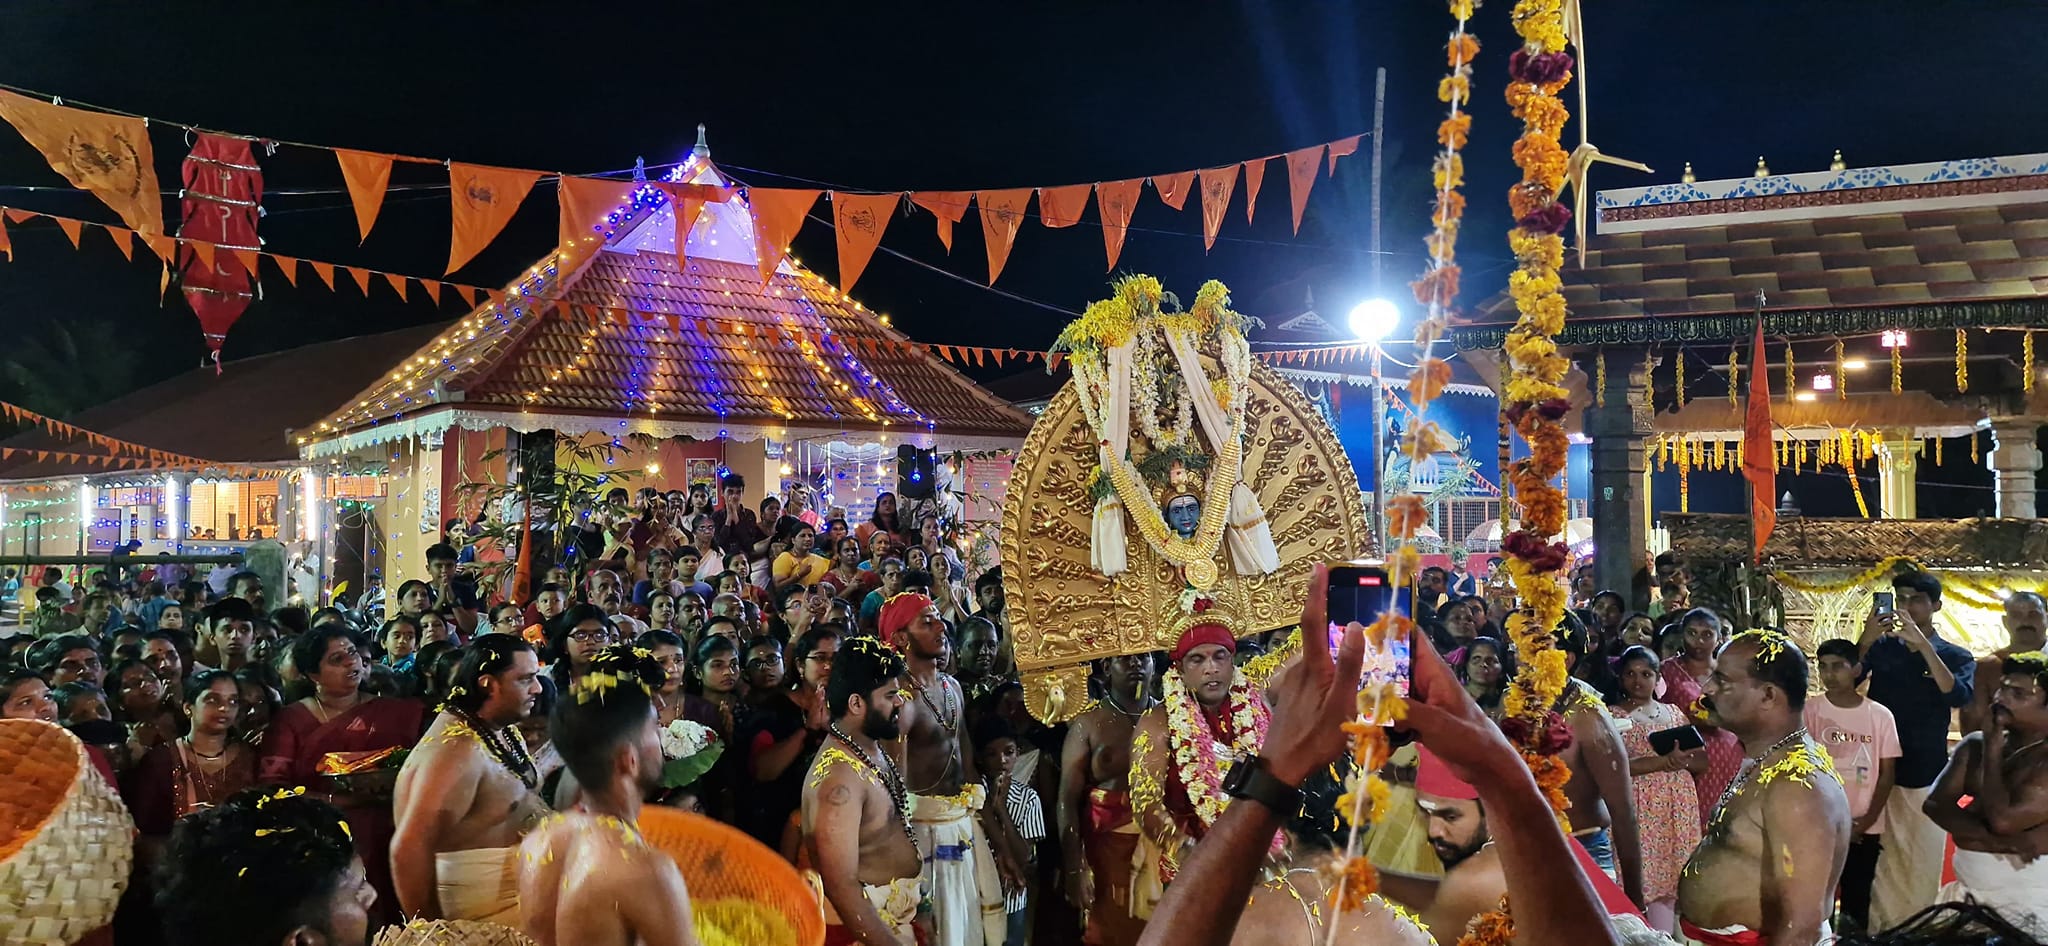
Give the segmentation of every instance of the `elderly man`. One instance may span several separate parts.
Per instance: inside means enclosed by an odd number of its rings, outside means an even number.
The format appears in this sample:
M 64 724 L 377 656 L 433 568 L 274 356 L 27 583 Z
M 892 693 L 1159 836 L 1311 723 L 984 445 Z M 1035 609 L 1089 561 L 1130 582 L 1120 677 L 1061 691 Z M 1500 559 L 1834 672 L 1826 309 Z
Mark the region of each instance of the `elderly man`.
M 1959 712 L 1959 730 L 1965 734 L 1984 730 L 1989 719 L 1997 682 L 2002 676 L 2002 661 L 2011 654 L 2037 652 L 2048 648 L 2048 604 L 2040 593 L 2020 590 L 2005 599 L 2002 620 L 2009 642 L 1991 655 L 1976 660 L 1973 679 L 1987 681 L 1987 686 L 1975 688 L 1971 703 Z
M 2048 658 L 2038 651 L 2007 655 L 1999 666 L 1999 676 L 1983 681 L 1996 684 L 1986 727 L 1963 738 L 1924 805 L 1929 817 L 1954 837 L 1957 848 L 1953 861 L 1957 882 L 1943 892 L 1943 900 L 1969 900 L 1996 908 L 2006 920 L 2030 930 L 2036 937 L 2048 936 L 2048 860 L 2040 856 L 2048 847 L 2048 753 L 2033 751 L 2048 740 Z

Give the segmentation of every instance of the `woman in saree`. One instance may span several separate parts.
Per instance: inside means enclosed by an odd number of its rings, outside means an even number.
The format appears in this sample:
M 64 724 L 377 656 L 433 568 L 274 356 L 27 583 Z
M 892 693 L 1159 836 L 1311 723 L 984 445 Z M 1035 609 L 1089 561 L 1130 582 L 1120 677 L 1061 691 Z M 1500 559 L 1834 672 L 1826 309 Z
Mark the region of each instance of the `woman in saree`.
M 259 772 L 262 782 L 300 787 L 329 801 L 343 812 L 368 879 L 379 895 L 372 911 L 373 928 L 398 921 L 397 900 L 391 878 L 389 851 L 393 833 L 392 790 L 403 753 L 419 740 L 427 720 L 422 704 L 412 699 L 373 696 L 361 690 L 368 673 L 368 642 L 344 626 L 330 625 L 310 630 L 292 646 L 293 661 L 303 683 L 296 692 L 308 694 L 280 709 L 265 739 Z

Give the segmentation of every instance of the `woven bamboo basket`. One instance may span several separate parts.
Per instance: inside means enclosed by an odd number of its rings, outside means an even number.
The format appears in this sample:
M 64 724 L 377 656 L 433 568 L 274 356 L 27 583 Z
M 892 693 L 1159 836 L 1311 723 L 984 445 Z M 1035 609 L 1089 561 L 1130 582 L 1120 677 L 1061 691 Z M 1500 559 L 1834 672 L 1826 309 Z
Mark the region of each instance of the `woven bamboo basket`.
M 64 728 L 34 720 L 0 720 L 0 946 L 63 946 L 109 924 L 129 879 L 133 856 L 134 823 L 112 787 L 98 773 L 81 742 Z
M 670 808 L 650 806 L 642 810 L 638 826 L 646 842 L 672 857 L 681 869 L 690 897 L 700 940 L 707 946 L 722 946 L 727 943 L 749 946 L 821 946 L 824 936 L 823 906 L 814 891 L 781 856 L 744 833 L 714 820 Z
M 521 931 L 494 923 L 464 920 L 415 920 L 404 926 L 387 928 L 375 938 L 374 946 L 535 946 L 535 942 Z

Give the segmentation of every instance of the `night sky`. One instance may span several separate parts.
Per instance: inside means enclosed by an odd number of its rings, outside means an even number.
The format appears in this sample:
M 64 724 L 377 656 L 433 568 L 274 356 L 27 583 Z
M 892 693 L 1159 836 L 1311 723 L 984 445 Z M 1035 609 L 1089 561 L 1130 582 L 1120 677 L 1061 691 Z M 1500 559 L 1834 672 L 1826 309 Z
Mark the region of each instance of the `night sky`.
M 108 107 L 255 136 L 513 166 L 591 173 L 680 160 L 705 122 L 715 161 L 745 184 L 892 190 L 1020 187 L 1125 178 L 1216 165 L 1368 131 L 1375 66 L 1388 68 L 1383 292 L 1405 298 L 1405 282 L 1419 272 L 1447 17 L 1441 3 L 1060 3 L 905 6 L 831 3 L 624 6 L 450 3 L 147 4 L 80 2 L 10 4 L 0 16 L 0 83 Z M 2048 69 L 2041 68 L 2048 4 L 1904 2 L 1587 2 L 1594 140 L 1605 152 L 1651 163 L 1655 176 L 1602 167 L 1594 189 L 1674 181 L 1687 160 L 1702 179 L 1747 175 L 1762 154 L 1776 172 L 1824 169 L 1838 147 L 1853 167 L 2048 150 Z M 1242 182 L 1215 251 L 1203 255 L 1198 199 L 1176 214 L 1146 192 L 1118 268 L 1154 273 L 1185 294 L 1212 275 L 1232 285 L 1240 309 L 1271 319 L 1298 313 L 1305 284 L 1330 317 L 1371 291 L 1369 141 L 1316 186 L 1300 236 L 1290 234 L 1284 167 L 1269 168 L 1255 227 L 1244 224 Z M 947 257 L 922 211 L 895 220 L 854 294 L 921 341 L 1045 348 L 1068 315 L 1105 292 L 1104 253 L 1092 206 L 1083 226 L 1055 231 L 1027 222 L 994 293 L 971 217 Z M 0 269 L 0 325 L 35 336 L 56 319 L 98 328 L 105 347 L 138 354 L 134 386 L 197 367 L 203 349 L 194 319 L 177 299 L 159 309 L 155 261 L 126 262 L 98 232 L 77 252 L 44 222 L 12 227 L 17 261 Z M 362 247 L 331 154 L 287 145 L 265 160 L 268 250 L 436 278 L 446 260 L 448 216 L 444 170 L 402 165 L 378 224 Z M 1516 133 L 1499 95 L 1512 42 L 1505 0 L 1481 8 L 1464 240 L 1467 306 L 1504 286 L 1508 146 Z M 381 284 L 366 303 L 352 286 L 294 289 L 267 274 L 264 297 L 238 323 L 226 346 L 230 358 L 460 314 L 396 301 Z M 12 130 L 0 130 L 0 204 L 113 221 L 96 199 L 70 190 Z M 496 286 L 552 247 L 556 227 L 552 184 L 540 185 L 498 243 L 452 279 Z M 828 277 L 837 270 L 829 227 L 808 225 L 795 254 Z M 154 132 L 160 179 L 174 190 L 185 143 L 174 128 Z

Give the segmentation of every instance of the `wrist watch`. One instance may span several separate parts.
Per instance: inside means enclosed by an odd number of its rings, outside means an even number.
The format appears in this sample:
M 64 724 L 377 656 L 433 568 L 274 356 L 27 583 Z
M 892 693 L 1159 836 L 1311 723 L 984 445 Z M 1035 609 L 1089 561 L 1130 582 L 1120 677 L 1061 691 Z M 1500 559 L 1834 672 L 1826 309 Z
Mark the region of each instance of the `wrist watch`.
M 1289 785 L 1269 772 L 1261 756 L 1252 755 L 1236 763 L 1221 784 L 1221 789 L 1230 797 L 1255 801 L 1283 818 L 1292 817 L 1300 810 L 1302 795 L 1301 787 Z

